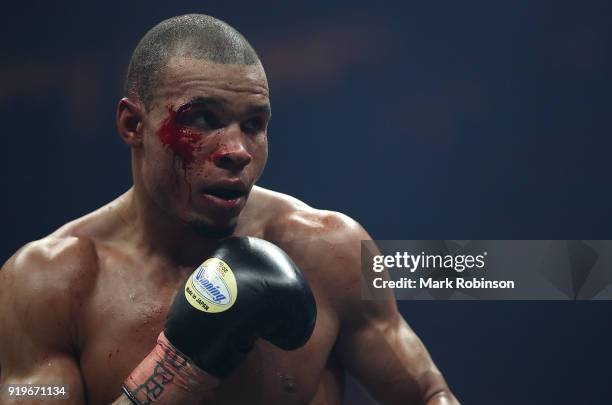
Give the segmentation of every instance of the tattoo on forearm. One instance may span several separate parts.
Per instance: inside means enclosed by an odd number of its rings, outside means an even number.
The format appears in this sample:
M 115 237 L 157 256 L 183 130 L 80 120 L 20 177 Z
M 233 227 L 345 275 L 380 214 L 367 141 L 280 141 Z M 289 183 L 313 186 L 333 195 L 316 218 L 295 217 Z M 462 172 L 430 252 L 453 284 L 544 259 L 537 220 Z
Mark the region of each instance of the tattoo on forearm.
M 177 352 L 165 347 L 163 360 L 157 363 L 150 377 L 133 391 L 129 393 L 143 405 L 149 405 L 156 401 L 163 393 L 166 385 L 172 382 L 177 372 L 187 366 L 187 361 L 179 356 Z

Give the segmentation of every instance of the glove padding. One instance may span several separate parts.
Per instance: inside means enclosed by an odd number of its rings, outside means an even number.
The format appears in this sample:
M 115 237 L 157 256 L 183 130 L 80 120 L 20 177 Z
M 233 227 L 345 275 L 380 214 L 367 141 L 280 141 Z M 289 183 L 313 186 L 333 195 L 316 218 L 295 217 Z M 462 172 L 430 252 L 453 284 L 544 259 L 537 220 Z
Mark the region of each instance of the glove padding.
M 164 334 L 170 343 L 194 362 L 198 367 L 216 377 L 223 378 L 236 368 L 244 356 L 252 347 L 255 340 L 260 337 L 285 350 L 294 350 L 305 344 L 312 334 L 316 319 L 316 304 L 311 290 L 297 266 L 282 249 L 267 241 L 252 237 L 233 237 L 223 241 L 210 257 L 218 259 L 208 260 L 189 277 L 184 288 L 178 292 L 169 312 Z M 235 277 L 235 294 L 231 289 Z

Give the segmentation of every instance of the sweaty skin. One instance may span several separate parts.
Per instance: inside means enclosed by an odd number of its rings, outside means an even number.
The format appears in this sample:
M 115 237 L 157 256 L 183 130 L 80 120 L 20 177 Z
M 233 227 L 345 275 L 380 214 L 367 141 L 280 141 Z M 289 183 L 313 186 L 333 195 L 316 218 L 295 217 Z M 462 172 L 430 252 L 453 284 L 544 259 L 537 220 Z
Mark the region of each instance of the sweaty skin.
M 223 65 L 185 58 L 173 58 L 150 107 L 134 99 L 121 99 L 116 120 L 121 137 L 131 148 L 134 186 L 111 203 L 66 225 L 45 238 L 26 245 L 7 261 L 0 273 L 0 383 L 61 383 L 69 385 L 70 400 L 46 400 L 42 403 L 77 404 L 131 403 L 121 395 L 121 383 L 155 345 L 171 302 L 187 276 L 204 260 L 222 235 L 255 236 L 276 243 L 294 259 L 312 288 L 319 309 L 314 334 L 302 349 L 286 352 L 260 339 L 237 370 L 195 402 L 205 404 L 342 404 L 345 370 L 350 371 L 382 404 L 458 404 L 422 344 L 399 314 L 394 301 L 366 301 L 361 298 L 360 241 L 370 237 L 360 225 L 340 213 L 316 210 L 289 196 L 254 186 L 267 161 L 267 124 L 270 117 L 267 80 L 261 66 Z M 243 196 L 222 198 L 211 195 L 219 186 L 243 190 Z

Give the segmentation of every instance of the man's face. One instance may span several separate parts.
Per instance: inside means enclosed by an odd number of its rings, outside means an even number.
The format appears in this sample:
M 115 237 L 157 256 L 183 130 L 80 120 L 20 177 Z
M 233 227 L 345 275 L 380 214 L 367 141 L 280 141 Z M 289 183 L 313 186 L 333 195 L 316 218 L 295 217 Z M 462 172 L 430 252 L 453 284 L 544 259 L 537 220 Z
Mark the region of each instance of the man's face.
M 140 174 L 144 188 L 152 200 L 171 217 L 187 224 L 202 235 L 217 237 L 231 234 L 252 187 L 263 171 L 267 158 L 267 127 L 270 116 L 270 107 L 267 80 L 260 64 L 250 66 L 218 64 L 213 62 L 180 57 L 171 59 L 158 87 L 154 91 L 149 111 L 142 122 L 144 131 Z

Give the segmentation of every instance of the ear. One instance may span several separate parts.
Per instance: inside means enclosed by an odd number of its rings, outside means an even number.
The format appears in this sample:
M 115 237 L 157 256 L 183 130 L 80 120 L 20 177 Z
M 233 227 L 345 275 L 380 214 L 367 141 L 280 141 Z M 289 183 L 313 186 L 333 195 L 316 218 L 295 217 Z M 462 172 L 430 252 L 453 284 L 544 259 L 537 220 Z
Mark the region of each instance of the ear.
M 143 106 L 139 103 L 134 102 L 128 98 L 124 97 L 119 101 L 117 109 L 116 120 L 117 127 L 119 134 L 125 143 L 132 147 L 139 147 L 142 145 L 143 129 L 143 121 L 144 115 Z

